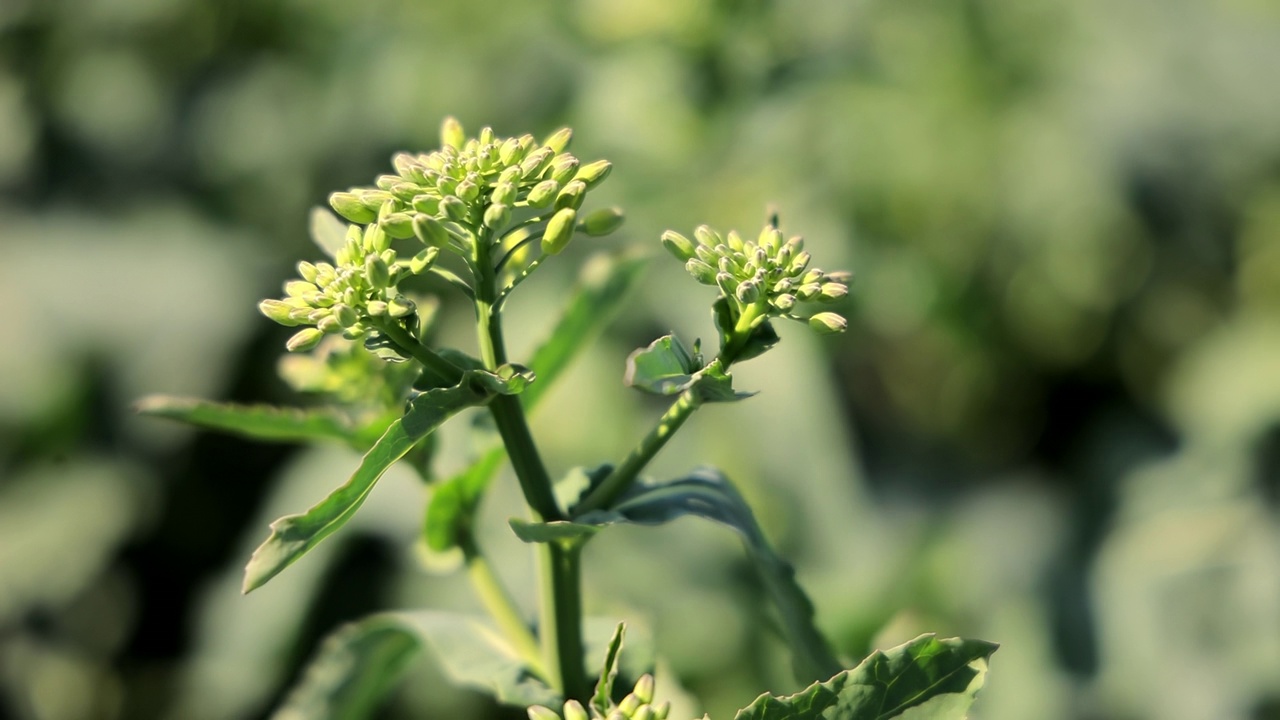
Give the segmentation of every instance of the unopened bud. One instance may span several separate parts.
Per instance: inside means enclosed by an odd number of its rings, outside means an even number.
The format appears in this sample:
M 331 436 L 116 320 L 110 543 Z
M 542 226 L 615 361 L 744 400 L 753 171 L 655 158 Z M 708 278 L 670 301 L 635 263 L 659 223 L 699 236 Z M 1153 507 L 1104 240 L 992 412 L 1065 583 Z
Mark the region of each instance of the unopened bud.
M 717 274 L 715 269 L 706 263 L 696 258 L 691 258 L 686 263 L 686 269 L 694 278 L 697 282 L 707 285 L 715 285 Z
M 642 703 L 639 697 L 634 693 L 629 693 L 619 704 L 617 709 L 630 719 Z
M 637 681 L 634 687 L 633 691 L 643 704 L 653 703 L 655 686 L 655 679 L 653 675 L 649 673 L 645 673 Z
M 588 214 L 583 221 L 579 224 L 579 228 L 588 236 L 598 237 L 608 235 L 618 229 L 624 223 L 624 216 L 622 210 L 616 207 L 596 209 Z
M 381 289 L 387 287 L 390 281 L 390 274 L 388 266 L 381 257 L 375 255 L 371 255 L 366 258 L 365 269 L 365 274 L 371 286 L 377 289 Z
M 448 232 L 439 220 L 429 215 L 419 214 L 414 217 L 413 224 L 414 234 L 422 243 L 430 248 L 438 248 L 447 246 L 448 240 Z
M 661 244 L 675 257 L 682 262 L 686 262 L 695 256 L 695 246 L 687 237 L 673 230 L 667 230 L 662 233 L 660 240 Z
M 714 247 L 722 244 L 722 237 L 714 230 L 705 224 L 697 227 L 694 231 L 695 237 L 700 244 L 710 247 Z
M 420 252 L 411 259 L 409 263 L 410 271 L 414 274 L 420 274 L 432 266 L 437 258 L 440 251 L 438 247 L 428 247 Z
M 656 706 L 655 705 L 654 716 L 654 720 L 666 720 L 669 714 L 671 707 L 670 701 L 664 701 Z
M 455 196 L 451 195 L 441 198 L 440 207 L 450 219 L 461 222 L 465 220 L 467 215 L 467 206 L 462 200 Z
M 283 301 L 275 299 L 267 299 L 259 303 L 258 307 L 261 313 L 270 319 L 282 325 L 289 327 L 297 326 L 300 322 L 290 315 L 295 308 L 287 303 Z
M 361 224 L 372 222 L 377 216 L 375 211 L 367 208 L 355 194 L 344 192 L 335 192 L 329 196 L 330 205 L 337 213 L 350 222 Z
M 382 219 L 381 226 L 384 232 L 392 238 L 399 239 L 406 239 L 413 236 L 413 218 L 411 214 L 402 212 L 391 214 Z
M 726 235 L 725 242 L 729 248 L 735 252 L 744 252 L 746 245 L 738 232 L 734 230 L 730 230 Z
M 392 165 L 400 176 L 404 178 L 416 181 L 420 181 L 424 178 L 421 170 L 421 166 L 413 156 L 406 153 L 399 153 L 392 157 Z
M 821 334 L 833 334 L 845 331 L 847 327 L 847 321 L 841 315 L 831 312 L 822 312 L 810 317 L 808 323 L 812 329 Z
M 799 251 L 794 257 L 791 263 L 788 267 L 790 274 L 797 274 L 803 271 L 809 264 L 812 255 L 806 251 Z
M 442 124 L 440 138 L 442 146 L 447 146 L 452 147 L 457 150 L 461 150 L 464 146 L 466 140 L 464 130 L 460 122 L 455 118 L 450 116 L 445 118 Z
M 468 179 L 463 181 L 457 185 L 455 192 L 459 198 L 466 202 L 473 202 L 479 195 L 479 188 L 476 183 Z
M 834 301 L 844 297 L 848 294 L 848 286 L 841 283 L 833 282 L 822 283 L 819 299 L 823 301 Z
M 560 716 L 553 710 L 544 706 L 536 705 L 528 708 L 527 713 L 529 720 L 560 720 Z
M 777 252 L 782 245 L 782 233 L 775 227 L 766 225 L 762 230 L 757 240 L 757 244 L 764 249 L 771 255 Z
M 518 160 L 522 155 L 519 139 L 513 137 L 506 140 L 499 149 L 499 159 L 502 164 L 510 166 Z
M 388 200 L 394 200 L 394 198 L 389 192 L 378 190 L 371 190 L 366 189 L 360 190 L 355 193 L 363 205 L 375 213 L 375 218 L 377 213 Z
M 485 226 L 495 230 L 500 229 L 506 225 L 509 221 L 511 216 L 511 211 L 508 205 L 501 203 L 496 203 L 491 205 L 486 209 L 483 220 Z
M 735 292 L 737 298 L 742 304 L 747 305 L 754 303 L 759 297 L 759 292 L 758 285 L 754 282 L 749 280 L 739 284 Z
M 586 189 L 585 184 L 580 181 L 575 180 L 566 184 L 556 197 L 554 207 L 558 210 L 566 208 L 578 209 L 581 205 L 585 197 Z
M 320 343 L 324 336 L 324 332 L 316 328 L 306 328 L 293 335 L 286 343 L 286 349 L 290 352 L 303 352 L 308 351 L 314 348 Z
M 339 333 L 343 329 L 338 319 L 332 314 L 321 319 L 315 328 L 326 334 L 334 334 Z
M 386 315 L 388 310 L 388 305 L 385 301 L 377 300 L 367 302 L 366 310 L 369 315 L 373 317 L 380 317 Z
M 388 315 L 393 318 L 400 318 L 408 315 L 414 312 L 416 308 L 415 303 L 402 295 L 398 295 L 387 304 L 388 310 Z
M 807 301 L 814 299 L 821 291 L 822 287 L 817 283 L 809 283 L 800 286 L 797 290 L 796 294 L 800 300 Z
M 414 197 L 411 204 L 414 210 L 420 213 L 431 215 L 435 215 L 439 209 L 440 197 L 435 195 L 419 194 Z
M 537 208 L 541 208 L 550 204 L 560 189 L 560 184 L 553 180 L 546 180 L 534 186 L 529 192 L 527 198 L 527 202 L 530 207 Z
M 567 245 L 571 239 L 574 231 L 577 212 L 572 208 L 565 208 L 556 212 L 548 222 L 541 240 L 541 249 L 544 254 L 553 255 L 559 254 Z
M 653 708 L 649 705 L 645 704 L 640 706 L 631 716 L 631 720 L 653 720 L 655 714 Z
M 563 716 L 564 720 L 590 720 L 590 716 L 584 707 L 576 700 L 570 699 L 563 704 Z
M 571 128 L 564 127 L 552 134 L 543 144 L 551 149 L 556 153 L 563 152 L 568 146 L 572 138 L 573 133 Z
M 523 178 L 528 179 L 532 179 L 538 177 L 546 167 L 556 152 L 549 147 L 543 147 L 534 151 L 525 157 L 520 166 Z
M 337 304 L 332 308 L 333 312 L 333 316 L 339 322 L 342 327 L 348 328 L 356 324 L 359 320 L 359 315 L 351 306 L 344 304 Z
M 318 292 L 318 287 L 312 283 L 301 280 L 293 280 L 285 283 L 284 288 L 285 293 L 290 297 L 294 297 L 299 298 L 312 293 Z
M 517 187 L 512 182 L 501 182 L 494 187 L 490 197 L 490 202 L 511 205 L 517 200 Z
M 548 170 L 550 178 L 560 183 L 566 183 L 575 175 L 580 161 L 573 155 L 563 154 L 556 157 L 552 162 Z
M 788 293 L 784 293 L 773 298 L 772 303 L 777 309 L 783 312 L 788 312 L 796 305 L 797 299 L 794 295 Z
M 736 284 L 733 276 L 727 273 L 721 272 L 715 276 L 715 283 L 726 297 L 734 297 L 736 290 Z
M 599 160 L 580 167 L 574 177 L 575 180 L 582 181 L 586 186 L 587 190 L 591 190 L 603 182 L 610 175 L 612 168 L 612 164 L 606 160 Z

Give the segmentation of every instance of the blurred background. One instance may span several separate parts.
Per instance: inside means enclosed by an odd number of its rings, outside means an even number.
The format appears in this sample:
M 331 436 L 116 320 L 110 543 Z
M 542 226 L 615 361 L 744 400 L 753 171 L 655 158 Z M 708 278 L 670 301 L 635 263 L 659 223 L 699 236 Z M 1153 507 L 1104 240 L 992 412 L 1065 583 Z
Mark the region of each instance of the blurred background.
M 522 3 L 307 0 L 3 0 L 0 4 L 0 387 L 0 716 L 35 720 L 264 718 L 328 630 L 381 608 L 471 605 L 469 590 L 457 575 L 424 573 L 411 551 L 425 495 L 412 476 L 390 472 L 355 521 L 261 591 L 239 596 L 240 568 L 275 516 L 304 509 L 345 478 L 357 457 L 339 449 L 255 444 L 134 416 L 132 401 L 159 392 L 250 402 L 299 403 L 274 372 L 287 331 L 257 315 L 256 300 L 276 294 L 296 259 L 313 257 L 306 212 L 334 190 L 371 182 L 398 149 L 434 149 L 443 115 L 510 135 L 574 126 L 579 157 L 612 159 L 616 171 L 597 194 L 626 208 L 629 224 L 614 238 L 584 242 L 520 290 L 509 327 L 517 354 L 540 338 L 589 246 L 656 245 L 660 231 L 705 223 L 754 233 L 772 201 L 826 269 L 853 268 L 849 333 L 829 340 L 786 326 L 779 349 L 735 373 L 758 398 L 701 412 L 652 468 L 669 477 L 703 462 L 723 466 L 753 502 L 770 537 L 794 562 L 839 650 L 857 657 L 928 630 L 1001 642 L 975 716 L 988 720 L 1274 720 L 1280 716 L 1280 4 L 1265 0 L 808 0 L 584 0 Z M 661 652 L 661 671 L 720 720 L 764 690 L 794 691 L 784 650 L 768 631 L 758 583 L 735 537 L 689 520 L 662 529 L 609 531 L 588 549 L 588 608 L 650 629 Z M 625 354 L 670 329 L 710 339 L 708 292 L 658 256 L 626 310 L 533 419 L 553 473 L 622 456 L 660 410 L 620 384 Z M 448 686 L 427 657 L 385 707 L 384 718 L 520 717 Z M 528 554 L 502 522 L 519 509 L 514 481 L 504 476 L 485 508 L 489 546 L 515 587 L 529 588 Z M 442 333 L 468 349 L 468 307 L 447 297 Z M 466 461 L 464 434 L 444 437 L 443 472 Z

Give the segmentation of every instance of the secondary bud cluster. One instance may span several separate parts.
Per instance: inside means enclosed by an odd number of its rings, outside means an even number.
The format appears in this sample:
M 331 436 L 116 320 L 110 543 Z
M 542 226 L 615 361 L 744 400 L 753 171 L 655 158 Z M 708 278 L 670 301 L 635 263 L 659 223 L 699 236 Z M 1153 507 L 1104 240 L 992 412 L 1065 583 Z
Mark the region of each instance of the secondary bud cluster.
M 441 150 L 423 154 L 400 153 L 393 158 L 395 173 L 379 176 L 374 187 L 335 193 L 329 198 L 333 209 L 352 223 L 363 224 L 378 221 L 393 238 L 419 237 L 424 244 L 470 254 L 467 244 L 482 236 L 497 242 L 519 209 L 533 209 L 532 216 L 549 220 L 542 237 L 542 250 L 550 255 L 562 250 L 576 230 L 591 235 L 608 234 L 620 224 L 621 212 L 611 207 L 580 217 L 579 212 L 587 193 L 606 179 L 612 167 L 607 160 L 584 163 L 566 150 L 573 132 L 565 127 L 539 144 L 531 134 L 501 139 L 487 126 L 474 138 L 467 139 L 459 122 L 448 117 L 441 128 Z M 449 233 L 451 226 L 473 231 Z
M 653 704 L 654 696 L 654 677 L 646 673 L 638 680 L 633 691 L 609 711 L 607 715 L 601 715 L 593 708 L 590 714 L 578 701 L 570 700 L 564 703 L 562 714 L 544 706 L 534 706 L 527 709 L 529 720 L 666 720 L 670 710 L 670 701 L 665 701 L 659 704 Z
M 285 298 L 264 300 L 259 305 L 260 311 L 272 320 L 289 327 L 307 326 L 288 339 L 286 346 L 291 353 L 314 349 L 326 335 L 340 334 L 350 340 L 363 339 L 382 318 L 403 322 L 416 314 L 416 304 L 397 291 L 397 285 L 405 276 L 423 272 L 433 264 L 440 251 L 435 248 L 424 249 L 411 259 L 403 260 L 391 246 L 391 238 L 378 222 L 363 227 L 349 226 L 345 245 L 336 252 L 334 264 L 302 262 L 298 264 L 299 278 L 284 283 Z
M 810 265 L 811 258 L 798 235 L 785 240 L 775 224 L 766 224 L 755 241 L 745 241 L 735 230 L 722 235 L 704 224 L 695 229 L 693 241 L 678 232 L 668 230 L 661 237 L 662 244 L 674 256 L 685 263 L 686 270 L 700 283 L 717 287 L 735 311 L 735 318 L 749 313 L 754 317 L 783 317 L 806 322 L 818 332 L 840 332 L 847 326 L 844 318 L 834 312 L 820 312 L 804 318 L 792 312 L 800 307 L 809 307 L 838 300 L 847 294 L 850 274 L 845 272 L 825 272 Z

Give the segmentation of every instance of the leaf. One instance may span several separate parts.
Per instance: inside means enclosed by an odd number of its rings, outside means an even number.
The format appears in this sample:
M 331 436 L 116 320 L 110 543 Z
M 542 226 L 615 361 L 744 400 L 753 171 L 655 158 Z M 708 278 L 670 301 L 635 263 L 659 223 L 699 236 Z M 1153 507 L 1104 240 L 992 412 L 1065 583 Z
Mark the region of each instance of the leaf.
M 695 375 L 692 383 L 690 384 L 698 401 L 703 403 L 726 402 L 734 402 L 754 396 L 756 392 L 740 392 L 733 389 L 731 374 L 720 370 L 719 365 L 714 363 Z
M 665 395 L 677 394 L 692 385 L 695 379 L 694 375 L 700 368 L 692 352 L 674 335 L 666 335 L 654 341 L 647 347 L 634 352 L 627 358 L 624 379 L 626 385 L 652 394 Z
M 511 518 L 508 523 L 519 539 L 527 543 L 539 543 L 562 542 L 570 545 L 585 541 L 602 529 L 600 525 L 583 524 L 566 521 L 556 521 L 544 523 L 534 523 L 515 518 Z
M 312 208 L 309 220 L 309 228 L 311 237 L 314 243 L 331 259 L 335 257 L 338 251 L 346 245 L 347 225 L 329 210 L 323 207 L 317 206 Z
M 644 257 L 599 255 L 592 258 L 584 267 L 577 287 L 547 339 L 535 350 L 529 363 L 530 370 L 537 375 L 538 381 L 524 389 L 520 399 L 526 410 L 532 411 L 547 391 L 569 366 L 573 359 L 614 315 L 648 263 Z M 470 467 L 436 486 L 424 519 L 428 548 L 443 553 L 456 546 L 484 492 L 502 464 L 506 452 L 501 445 L 495 445 L 483 453 Z
M 361 505 L 376 482 L 388 468 L 407 453 L 418 441 L 460 410 L 485 402 L 491 397 L 478 391 L 473 384 L 465 380 L 453 388 L 429 391 L 413 399 L 404 417 L 392 423 L 382 436 L 364 456 L 359 467 L 349 480 L 316 505 L 301 514 L 285 516 L 272 523 L 270 536 L 253 554 L 246 568 L 243 589 L 246 593 L 258 588 L 295 561 L 348 520 Z
M 757 357 L 770 349 L 779 342 L 780 338 L 770 322 L 766 319 L 761 318 L 753 329 L 745 344 L 731 360 L 733 362 L 741 362 Z M 713 320 L 717 327 L 721 352 L 725 348 L 735 328 L 738 319 L 728 299 L 722 296 L 713 303 Z
M 143 399 L 134 406 L 142 414 L 182 421 L 201 427 L 229 432 L 262 440 L 289 442 L 332 440 L 355 443 L 359 432 L 340 414 L 324 409 L 279 408 L 267 405 L 242 405 L 154 394 Z
M 814 607 L 795 579 L 794 568 L 773 551 L 745 500 L 719 471 L 701 467 L 689 476 L 666 483 L 637 485 L 610 510 L 590 512 L 573 519 L 578 524 L 599 525 L 621 522 L 649 525 L 661 524 L 689 515 L 705 518 L 727 526 L 739 533 L 779 614 L 784 634 L 793 652 L 793 669 L 798 679 L 805 682 L 831 676 L 842 668 L 813 622 Z
M 984 684 L 988 658 L 999 646 L 988 642 L 955 638 L 940 640 L 930 633 L 887 651 L 876 651 L 854 669 L 841 672 L 825 682 L 816 683 L 799 693 L 786 697 L 763 695 L 735 715 L 735 720 L 804 720 L 833 717 L 849 720 L 886 720 L 890 718 L 909 718 L 913 720 L 962 720 L 978 691 Z
M 590 703 L 599 713 L 601 717 L 607 716 L 612 702 L 613 685 L 617 677 L 620 663 L 620 655 L 625 635 L 626 623 L 618 623 L 607 648 L 605 660 Z
M 447 675 L 456 683 L 489 691 L 501 702 L 522 707 L 534 704 L 557 705 L 562 699 L 522 662 L 517 654 L 486 621 L 473 616 L 437 611 L 379 613 L 341 627 L 326 639 L 281 708 L 272 716 L 277 720 L 357 720 L 372 716 L 380 701 L 401 677 L 411 661 L 429 646 L 434 651 Z

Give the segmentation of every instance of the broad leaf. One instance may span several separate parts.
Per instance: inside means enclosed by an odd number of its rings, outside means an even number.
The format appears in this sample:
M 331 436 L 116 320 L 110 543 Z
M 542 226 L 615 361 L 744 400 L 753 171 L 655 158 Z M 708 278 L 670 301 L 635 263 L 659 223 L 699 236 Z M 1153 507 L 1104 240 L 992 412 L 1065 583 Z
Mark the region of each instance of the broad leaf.
M 228 432 L 262 440 L 289 442 L 336 440 L 351 443 L 356 441 L 358 431 L 341 414 L 325 409 L 280 408 L 266 405 L 243 405 L 161 395 L 155 395 L 142 399 L 135 407 L 139 413 L 177 420 L 206 428 Z
M 887 720 L 891 718 L 909 718 L 913 720 L 962 720 L 985 679 L 988 658 L 999 646 L 988 642 L 955 638 L 939 640 L 934 635 L 924 635 L 886 652 L 876 651 L 854 669 L 841 672 L 825 682 L 816 683 L 800 693 L 786 697 L 763 695 L 735 715 L 735 720 L 804 720 L 837 717 L 847 720 Z
M 282 707 L 272 716 L 277 720 L 358 720 L 372 716 L 380 701 L 397 682 L 410 662 L 429 646 L 434 651 L 447 675 L 456 683 L 488 691 L 501 702 L 524 707 L 533 704 L 556 705 L 562 699 L 527 667 L 517 654 L 487 621 L 468 615 L 435 611 L 380 613 L 342 627 L 327 638 Z
M 681 392 L 693 383 L 694 375 L 701 367 L 696 357 L 675 335 L 666 335 L 654 341 L 647 347 L 634 352 L 627 358 L 624 379 L 626 385 L 648 393 L 663 395 L 672 395 Z
M 774 552 L 759 526 L 748 504 L 722 474 L 713 469 L 703 468 L 684 478 L 661 484 L 640 484 L 627 493 L 611 510 L 590 512 L 574 519 L 577 524 L 596 525 L 624 522 L 651 525 L 661 524 L 689 515 L 705 518 L 725 525 L 739 533 L 764 582 L 767 591 L 777 609 L 784 634 L 792 649 L 794 673 L 801 682 L 830 677 L 842 668 L 813 622 L 814 607 L 795 579 L 794 571 L 789 563 Z
M 521 395 L 522 405 L 531 412 L 547 391 L 568 367 L 573 359 L 600 331 L 615 313 L 647 265 L 647 258 L 600 255 L 591 259 L 584 267 L 577 286 L 548 338 L 535 350 L 529 363 L 530 370 L 537 375 L 538 381 L 527 386 Z M 487 449 L 468 469 L 439 484 L 432 495 L 424 520 L 428 547 L 440 553 L 455 547 L 481 497 L 502 464 L 506 452 L 500 444 Z
M 330 259 L 334 258 L 339 250 L 346 245 L 347 224 L 327 209 L 317 206 L 312 208 L 310 215 L 309 229 L 312 240 Z
M 580 543 L 591 537 L 601 529 L 601 525 L 584 524 L 562 521 L 556 521 L 544 523 L 535 523 L 513 518 L 508 522 L 519 539 L 528 543 L 540 543 L 561 542 L 571 545 Z
M 485 402 L 491 397 L 479 391 L 466 379 L 456 387 L 425 392 L 412 400 L 404 417 L 392 423 L 383 435 L 365 455 L 359 467 L 350 479 L 318 504 L 301 514 L 283 517 L 271 524 L 271 535 L 254 553 L 246 567 L 243 591 L 247 593 L 264 584 L 346 522 L 360 506 L 376 482 L 388 468 L 407 453 L 418 441 L 460 410 Z

